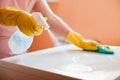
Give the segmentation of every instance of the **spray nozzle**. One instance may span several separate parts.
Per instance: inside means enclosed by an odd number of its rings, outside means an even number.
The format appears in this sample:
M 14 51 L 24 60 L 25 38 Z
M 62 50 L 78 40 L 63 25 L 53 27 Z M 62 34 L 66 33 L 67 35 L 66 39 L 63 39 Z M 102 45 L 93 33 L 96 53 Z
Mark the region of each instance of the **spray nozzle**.
M 42 27 L 46 30 L 50 27 L 47 23 L 45 17 L 43 17 L 43 15 L 39 12 L 33 12 L 32 15 L 34 18 L 38 23 L 39 24 L 42 26 L 44 26 Z

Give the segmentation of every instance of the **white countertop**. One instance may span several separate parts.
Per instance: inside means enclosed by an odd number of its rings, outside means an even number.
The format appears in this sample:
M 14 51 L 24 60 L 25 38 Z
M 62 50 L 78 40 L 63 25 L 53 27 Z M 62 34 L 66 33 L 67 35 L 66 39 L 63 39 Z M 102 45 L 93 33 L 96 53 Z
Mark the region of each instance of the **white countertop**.
M 117 77 L 120 76 L 120 47 L 113 46 L 109 46 L 115 51 L 115 54 L 113 55 L 104 54 L 92 52 L 83 51 L 83 50 L 72 45 L 64 45 L 66 46 L 61 46 L 53 48 L 47 49 L 42 50 L 29 53 L 16 56 L 3 59 L 2 60 L 4 61 L 11 62 L 13 63 L 22 65 L 47 71 L 51 72 L 65 75 L 77 78 L 88 80 L 113 80 Z

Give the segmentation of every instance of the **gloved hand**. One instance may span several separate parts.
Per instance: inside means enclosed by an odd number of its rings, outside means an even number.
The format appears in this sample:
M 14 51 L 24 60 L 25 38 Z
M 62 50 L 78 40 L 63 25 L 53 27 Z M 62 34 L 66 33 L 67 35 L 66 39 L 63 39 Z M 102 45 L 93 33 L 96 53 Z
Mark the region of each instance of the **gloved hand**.
M 93 41 L 89 41 L 83 40 L 85 39 L 78 34 L 74 32 L 69 32 L 67 35 L 66 40 L 67 38 L 67 42 L 68 41 L 79 47 L 84 49 L 85 50 L 97 50 L 97 45 L 98 43 Z
M 8 7 L 4 7 L 0 9 L 0 24 L 7 26 L 18 26 L 18 27 L 22 33 L 23 32 L 25 35 L 29 36 L 40 35 L 43 30 L 43 27 L 37 23 L 33 17 L 32 16 L 32 15 L 21 10 L 16 9 Z

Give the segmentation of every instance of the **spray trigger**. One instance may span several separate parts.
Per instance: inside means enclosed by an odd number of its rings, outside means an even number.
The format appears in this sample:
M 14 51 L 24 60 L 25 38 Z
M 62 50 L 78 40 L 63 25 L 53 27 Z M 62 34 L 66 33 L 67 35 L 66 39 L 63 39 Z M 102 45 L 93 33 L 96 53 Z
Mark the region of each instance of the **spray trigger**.
M 32 15 L 34 18 L 38 23 L 39 24 L 42 26 L 44 26 L 42 27 L 46 30 L 50 27 L 47 23 L 45 17 L 43 17 L 42 13 L 38 12 L 33 12 Z

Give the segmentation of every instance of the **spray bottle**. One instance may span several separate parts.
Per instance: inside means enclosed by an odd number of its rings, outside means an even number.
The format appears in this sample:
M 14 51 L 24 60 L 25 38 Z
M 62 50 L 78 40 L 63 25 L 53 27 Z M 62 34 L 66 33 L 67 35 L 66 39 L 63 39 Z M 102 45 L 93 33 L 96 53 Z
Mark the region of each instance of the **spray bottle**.
M 18 29 L 11 37 L 8 42 L 8 44 L 11 50 L 14 54 L 18 54 L 26 52 L 26 51 L 31 45 L 33 41 L 33 37 L 30 37 L 25 35 L 21 32 L 20 32 Z M 39 12 L 33 12 L 32 15 L 38 23 L 39 24 L 43 26 L 44 30 L 46 30 L 50 27 L 49 26 L 46 21 L 42 14 Z

